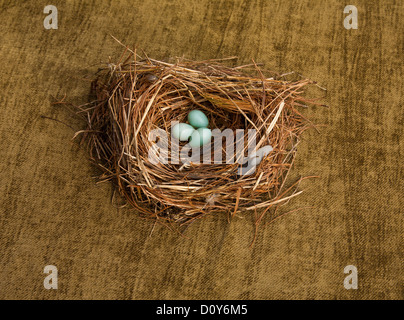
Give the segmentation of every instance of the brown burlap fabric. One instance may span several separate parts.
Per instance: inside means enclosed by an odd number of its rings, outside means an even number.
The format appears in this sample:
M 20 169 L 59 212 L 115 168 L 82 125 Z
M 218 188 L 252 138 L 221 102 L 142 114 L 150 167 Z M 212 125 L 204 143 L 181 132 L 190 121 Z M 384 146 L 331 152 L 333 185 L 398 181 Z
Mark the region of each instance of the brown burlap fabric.
M 1 110 L 0 125 L 0 298 L 45 299 L 339 299 L 403 299 L 402 243 L 403 227 L 402 209 L 403 173 L 403 51 L 404 15 L 402 1 L 354 0 L 359 12 L 359 30 L 346 30 L 343 25 L 345 1 L 169 1 L 59 1 L 52 1 L 59 11 L 59 30 L 45 30 L 43 25 L 45 1 L 2 1 L 0 13 Z M 312 208 L 290 213 L 260 229 L 254 247 L 248 248 L 254 233 L 253 218 L 247 215 L 237 217 L 229 224 L 225 216 L 212 216 L 193 224 L 182 238 L 162 227 L 156 227 L 150 237 L 152 226 L 128 210 L 116 208 L 111 202 L 113 190 L 110 184 L 95 184 L 93 177 L 99 173 L 71 137 L 84 124 L 60 106 L 52 106 L 52 97 L 62 98 L 66 93 L 69 100 L 78 103 L 86 102 L 90 84 L 87 80 L 110 55 L 115 61 L 123 51 L 110 34 L 127 44 L 136 44 L 151 56 L 161 59 L 179 55 L 198 60 L 238 55 L 239 63 L 264 62 L 267 69 L 283 72 L 295 71 L 317 81 L 329 91 L 322 97 L 331 108 L 314 107 L 304 111 L 314 122 L 325 125 L 319 134 L 314 130 L 305 132 L 291 178 L 319 174 L 319 179 L 305 181 L 301 187 L 306 191 L 282 208 L 282 212 L 308 207 Z M 59 269 L 59 290 L 45 290 L 43 268 L 51 263 Z M 358 267 L 359 290 L 345 290 L 343 283 L 347 264 Z M 54 118 L 69 124 L 71 128 L 41 116 Z

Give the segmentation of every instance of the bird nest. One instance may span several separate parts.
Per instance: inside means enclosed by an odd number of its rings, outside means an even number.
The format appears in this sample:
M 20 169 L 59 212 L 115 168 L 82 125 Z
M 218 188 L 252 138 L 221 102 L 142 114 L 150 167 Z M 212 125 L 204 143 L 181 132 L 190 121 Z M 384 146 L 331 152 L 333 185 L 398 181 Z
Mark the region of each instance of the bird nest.
M 296 146 L 303 131 L 312 124 L 297 110 L 310 101 L 301 96 L 303 87 L 313 82 L 307 79 L 288 81 L 282 76 L 266 77 L 256 63 L 230 68 L 231 60 L 190 61 L 185 59 L 178 59 L 173 64 L 146 57 L 142 58 L 129 49 L 117 64 L 110 63 L 100 71 L 92 86 L 95 101 L 79 107 L 87 121 L 87 129 L 80 131 L 87 142 L 91 157 L 103 171 L 101 180 L 114 181 L 118 191 L 140 215 L 172 224 L 185 225 L 207 214 L 226 213 L 230 217 L 241 211 L 253 213 L 258 221 L 269 210 L 297 195 L 296 184 L 284 185 L 296 153 Z M 209 120 L 209 128 L 219 132 L 217 137 L 214 133 L 211 142 L 201 147 L 199 157 L 194 149 L 186 150 L 187 142 L 175 141 L 170 132 L 175 123 L 186 122 L 188 113 L 196 109 L 202 111 Z M 251 150 L 258 150 L 265 146 L 271 146 L 271 151 L 262 156 L 248 173 Z M 225 131 L 234 134 L 233 141 L 219 136 Z M 215 148 L 221 141 L 224 146 Z

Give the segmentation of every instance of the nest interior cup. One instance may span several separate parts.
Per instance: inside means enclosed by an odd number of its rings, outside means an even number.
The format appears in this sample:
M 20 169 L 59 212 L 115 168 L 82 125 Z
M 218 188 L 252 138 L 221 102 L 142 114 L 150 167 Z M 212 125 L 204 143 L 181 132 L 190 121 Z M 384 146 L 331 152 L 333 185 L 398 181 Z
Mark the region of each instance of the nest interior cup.
M 83 138 L 88 143 L 90 156 L 102 170 L 101 180 L 113 181 L 121 195 L 142 215 L 165 222 L 177 222 L 183 226 L 206 214 L 223 212 L 232 215 L 240 211 L 253 212 L 257 210 L 265 211 L 298 194 L 285 187 L 285 178 L 296 153 L 296 145 L 302 132 L 311 125 L 297 109 L 308 101 L 301 96 L 303 87 L 311 83 L 307 78 L 289 82 L 281 77 L 266 77 L 256 64 L 237 67 L 227 66 L 229 61 L 213 60 L 199 62 L 181 59 L 171 63 L 140 57 L 132 52 L 115 64 L 110 64 L 100 71 L 92 86 L 95 99 L 90 106 L 81 106 L 79 112 L 84 114 L 88 123 Z M 243 130 L 241 161 L 236 151 L 231 161 L 213 162 L 215 141 L 213 137 L 200 159 L 210 154 L 211 162 L 181 161 L 177 153 L 186 147 L 187 141 L 173 143 L 171 135 L 172 126 L 177 123 L 187 123 L 187 116 L 193 110 L 201 110 L 209 120 L 208 129 L 234 133 L 233 149 L 238 151 L 236 130 Z M 240 170 L 248 157 L 247 152 L 250 142 L 247 136 L 248 129 L 254 131 L 256 148 L 271 146 L 256 166 L 251 174 L 241 175 Z M 223 147 L 219 149 L 223 159 L 231 152 Z M 151 161 L 150 154 L 154 154 L 160 161 Z M 219 138 L 221 142 L 227 142 L 226 138 Z M 156 146 L 167 146 L 158 150 Z

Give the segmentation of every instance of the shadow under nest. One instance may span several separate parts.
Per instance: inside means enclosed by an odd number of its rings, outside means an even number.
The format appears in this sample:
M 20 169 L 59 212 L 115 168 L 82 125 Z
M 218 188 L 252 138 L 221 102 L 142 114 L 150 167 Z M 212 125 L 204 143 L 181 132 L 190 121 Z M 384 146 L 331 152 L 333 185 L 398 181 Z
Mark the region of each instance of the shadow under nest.
M 285 186 L 286 178 L 294 159 L 299 138 L 303 131 L 312 125 L 298 109 L 314 102 L 301 96 L 305 86 L 314 83 L 307 79 L 288 81 L 281 77 L 266 77 L 256 64 L 234 67 L 227 66 L 232 59 L 198 61 L 179 59 L 174 63 L 160 61 L 147 57 L 143 58 L 128 49 L 117 64 L 110 64 L 99 70 L 97 78 L 92 84 L 93 102 L 79 107 L 79 112 L 86 117 L 87 128 L 78 132 L 87 144 L 91 158 L 103 170 L 101 181 L 114 181 L 118 191 L 141 216 L 151 218 L 170 226 L 186 226 L 207 214 L 227 213 L 229 218 L 242 211 L 254 214 L 258 225 L 268 210 L 284 203 L 298 194 L 297 185 L 301 179 L 290 186 Z M 174 150 L 183 148 L 186 143 L 170 144 L 172 122 L 185 122 L 188 112 L 197 109 L 203 111 L 209 119 L 209 129 L 243 129 L 247 136 L 248 129 L 255 129 L 256 149 L 269 144 L 273 149 L 255 168 L 251 174 L 240 175 L 238 170 L 246 160 L 250 140 L 246 138 L 242 140 L 243 149 L 241 154 L 234 155 L 231 162 L 213 163 L 203 163 L 172 161 Z M 150 161 L 150 152 L 159 142 L 169 146 L 163 158 L 170 161 Z M 151 139 L 152 133 L 157 130 L 167 133 L 166 137 Z M 228 154 L 224 145 L 221 149 L 224 160 Z M 213 146 L 208 153 L 214 159 Z

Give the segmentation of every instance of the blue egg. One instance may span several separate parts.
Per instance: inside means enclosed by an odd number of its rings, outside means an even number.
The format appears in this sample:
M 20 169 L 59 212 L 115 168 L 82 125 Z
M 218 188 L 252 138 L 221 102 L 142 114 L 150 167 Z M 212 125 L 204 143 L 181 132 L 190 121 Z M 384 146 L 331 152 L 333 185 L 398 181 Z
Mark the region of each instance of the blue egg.
M 190 139 L 189 144 L 192 148 L 199 147 L 205 145 L 211 141 L 212 133 L 210 129 L 206 128 L 198 128 L 198 129 L 194 131 L 191 135 Z
M 191 125 L 196 128 L 206 128 L 209 124 L 209 122 L 207 117 L 202 111 L 198 110 L 192 110 L 188 115 L 188 120 Z
M 191 125 L 184 123 L 177 123 L 177 124 L 173 126 L 171 132 L 173 136 L 181 141 L 188 141 L 189 138 L 195 130 Z

